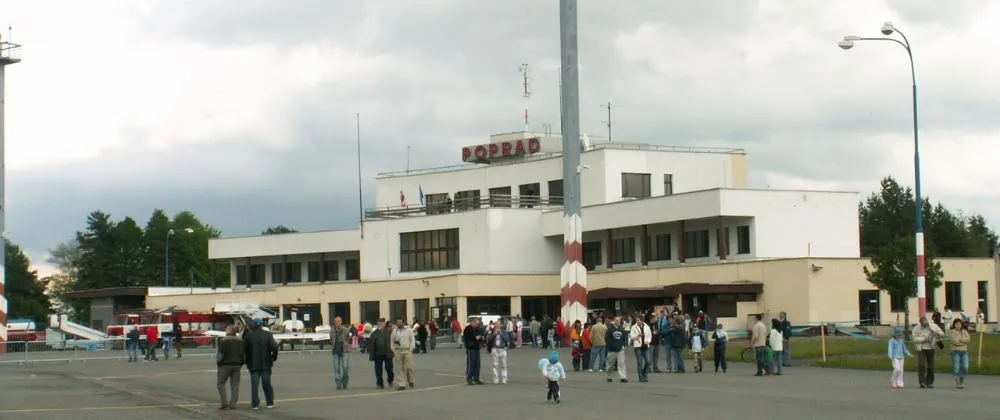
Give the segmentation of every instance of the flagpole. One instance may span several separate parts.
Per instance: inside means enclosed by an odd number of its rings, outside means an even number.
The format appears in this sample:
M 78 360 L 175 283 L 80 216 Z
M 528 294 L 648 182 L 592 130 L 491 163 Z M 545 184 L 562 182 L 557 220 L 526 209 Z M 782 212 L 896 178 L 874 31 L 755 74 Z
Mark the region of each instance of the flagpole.
M 360 235 L 363 240 L 364 237 L 364 212 L 363 207 L 362 184 L 361 155 L 360 124 L 360 114 L 356 112 L 356 134 L 357 148 L 358 186 L 359 208 L 359 219 Z

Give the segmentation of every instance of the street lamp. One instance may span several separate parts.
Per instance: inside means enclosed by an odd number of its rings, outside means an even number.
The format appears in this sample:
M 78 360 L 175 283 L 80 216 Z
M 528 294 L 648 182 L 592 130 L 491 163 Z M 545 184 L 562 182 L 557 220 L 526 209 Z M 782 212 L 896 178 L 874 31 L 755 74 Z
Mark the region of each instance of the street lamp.
M 169 287 L 170 285 L 170 237 L 174 235 L 175 231 L 171 228 L 167 233 L 166 239 L 165 250 L 165 287 Z M 194 229 L 190 228 L 184 228 L 182 231 L 189 234 L 194 232 Z
M 919 313 L 919 317 L 925 317 L 926 313 L 925 268 L 924 245 L 922 218 L 922 209 L 923 205 L 920 170 L 918 121 L 917 88 L 915 77 L 915 69 L 911 46 L 905 34 L 899 30 L 890 22 L 885 22 L 879 31 L 886 37 L 872 37 L 846 36 L 837 44 L 841 49 L 848 50 L 852 48 L 857 41 L 888 41 L 897 43 L 906 50 L 911 66 L 912 94 L 913 122 L 914 152 L 915 204 L 915 240 L 917 293 Z M 898 33 L 902 39 L 888 38 L 894 33 Z

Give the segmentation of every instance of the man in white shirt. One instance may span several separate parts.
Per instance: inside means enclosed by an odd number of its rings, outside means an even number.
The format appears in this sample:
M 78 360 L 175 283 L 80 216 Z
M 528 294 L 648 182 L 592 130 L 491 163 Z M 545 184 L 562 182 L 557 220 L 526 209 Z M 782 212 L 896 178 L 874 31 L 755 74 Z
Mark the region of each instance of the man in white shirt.
M 635 352 L 637 363 L 639 382 L 648 382 L 648 376 L 650 369 L 650 346 L 652 339 L 652 332 L 649 326 L 643 321 L 641 317 L 637 316 L 630 330 L 629 336 L 629 340 Z

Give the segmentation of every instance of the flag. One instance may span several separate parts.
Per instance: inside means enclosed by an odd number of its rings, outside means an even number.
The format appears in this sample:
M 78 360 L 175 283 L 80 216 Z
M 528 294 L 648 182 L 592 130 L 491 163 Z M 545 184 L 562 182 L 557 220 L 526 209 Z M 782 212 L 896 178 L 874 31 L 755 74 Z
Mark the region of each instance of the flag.
M 400 195 L 401 207 L 406 208 L 407 206 L 405 195 L 401 188 L 400 193 Z
M 424 194 L 422 190 L 422 186 L 418 185 L 419 195 L 419 201 L 421 206 L 425 206 L 425 198 Z

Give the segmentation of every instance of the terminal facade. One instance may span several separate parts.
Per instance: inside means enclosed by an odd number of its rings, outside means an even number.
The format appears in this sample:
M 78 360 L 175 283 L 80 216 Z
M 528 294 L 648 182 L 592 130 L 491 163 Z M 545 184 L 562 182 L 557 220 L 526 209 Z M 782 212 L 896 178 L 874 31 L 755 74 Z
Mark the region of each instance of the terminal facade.
M 559 316 L 560 269 L 564 263 L 561 138 L 549 133 L 518 132 L 491 136 L 490 142 L 461 148 L 462 165 L 378 174 L 374 207 L 367 209 L 360 229 L 214 239 L 209 244 L 210 259 L 230 264 L 230 279 L 219 279 L 220 292 L 185 296 L 149 296 L 149 307 L 180 306 L 194 311 L 210 310 L 219 301 L 252 300 L 279 311 L 285 318 L 293 311 L 308 327 L 329 323 L 337 315 L 354 324 L 383 318 L 426 319 L 487 313 L 530 317 Z M 585 136 L 581 141 L 581 175 L 584 237 L 583 256 L 588 272 L 589 309 L 622 312 L 674 303 L 686 311 L 706 310 L 729 328 L 744 328 L 748 314 L 786 311 L 793 323 L 897 323 L 905 303 L 873 289 L 862 270 L 869 262 L 861 257 L 857 192 L 751 189 L 747 187 L 748 159 L 744 150 L 663 146 L 602 141 Z M 997 319 L 995 265 L 992 259 L 939 259 L 946 277 L 927 307 L 949 305 L 971 314 L 982 307 L 990 323 Z

